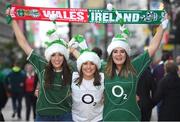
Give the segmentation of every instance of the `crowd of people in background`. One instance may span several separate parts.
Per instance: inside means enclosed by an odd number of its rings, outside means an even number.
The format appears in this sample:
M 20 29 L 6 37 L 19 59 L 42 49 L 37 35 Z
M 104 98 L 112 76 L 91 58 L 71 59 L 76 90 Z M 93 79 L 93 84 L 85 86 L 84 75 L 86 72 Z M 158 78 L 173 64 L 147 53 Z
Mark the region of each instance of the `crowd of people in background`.
M 0 92 L 1 98 L 1 108 L 2 110 L 5 106 L 7 102 L 8 98 L 11 99 L 12 103 L 12 118 L 16 118 L 17 115 L 17 119 L 20 120 L 22 119 L 22 103 L 24 97 L 25 99 L 25 105 L 26 113 L 25 111 L 26 118 L 25 116 L 26 121 L 29 121 L 31 112 L 32 111 L 33 116 L 35 119 L 35 113 L 36 101 L 37 97 L 34 94 L 38 80 L 38 79 L 35 72 L 33 67 L 31 64 L 27 63 L 24 68 L 23 68 L 19 62 L 20 61 L 16 61 L 13 65 L 8 74 L 5 74 L 1 72 L 1 83 L 0 81 L 1 86 L 0 90 L 3 90 Z M 2 114 L 0 121 L 4 121 L 4 118 Z

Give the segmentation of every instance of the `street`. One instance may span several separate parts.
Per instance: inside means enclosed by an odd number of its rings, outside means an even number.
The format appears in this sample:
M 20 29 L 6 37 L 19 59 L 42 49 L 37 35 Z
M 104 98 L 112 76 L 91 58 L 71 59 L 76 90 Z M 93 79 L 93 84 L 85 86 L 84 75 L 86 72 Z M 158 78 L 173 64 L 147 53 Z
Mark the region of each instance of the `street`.
M 16 121 L 20 122 L 18 121 L 26 121 L 25 116 L 26 113 L 25 108 L 26 110 L 25 105 L 25 99 L 23 98 L 22 102 L 22 106 L 21 117 L 23 118 L 19 119 L 18 119 L 16 115 L 13 119 L 12 116 L 13 112 L 11 98 L 9 98 L 7 103 L 5 107 L 2 111 L 5 121 L 10 121 L 8 122 L 14 121 L 12 122 Z M 33 117 L 32 112 L 31 110 L 30 121 L 33 121 Z

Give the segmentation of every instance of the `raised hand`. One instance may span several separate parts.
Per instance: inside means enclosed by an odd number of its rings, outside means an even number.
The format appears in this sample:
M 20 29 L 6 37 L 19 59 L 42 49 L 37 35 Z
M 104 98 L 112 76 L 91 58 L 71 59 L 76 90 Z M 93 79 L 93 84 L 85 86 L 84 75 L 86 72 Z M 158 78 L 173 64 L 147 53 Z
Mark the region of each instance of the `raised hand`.
M 163 29 L 166 29 L 168 26 L 169 22 L 168 15 L 166 14 L 163 21 L 162 21 L 161 25 Z
M 79 42 L 76 42 L 75 38 L 72 38 L 68 44 L 68 47 L 71 48 L 77 48 L 79 44 L 77 43 Z

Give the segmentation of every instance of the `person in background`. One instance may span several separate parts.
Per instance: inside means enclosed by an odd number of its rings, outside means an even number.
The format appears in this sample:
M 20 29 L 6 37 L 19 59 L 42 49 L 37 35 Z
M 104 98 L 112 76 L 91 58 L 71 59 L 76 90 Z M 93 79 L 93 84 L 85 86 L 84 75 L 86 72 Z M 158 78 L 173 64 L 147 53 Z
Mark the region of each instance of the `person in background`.
M 159 107 L 159 114 L 158 121 L 180 121 L 180 115 L 179 117 L 180 109 L 180 79 L 178 76 L 178 68 L 176 63 L 172 60 L 167 60 L 164 65 L 165 71 L 165 76 L 160 80 L 153 98 L 153 104 L 155 105 L 159 103 L 161 100 L 161 103 Z
M 25 101 L 26 105 L 25 103 L 26 107 L 26 121 L 29 121 L 31 109 L 32 109 L 33 114 L 33 118 L 35 119 L 35 115 L 36 101 L 37 97 L 34 94 L 37 84 L 38 80 L 38 78 L 34 70 L 32 65 L 28 63 L 25 66 L 25 70 L 26 76 L 24 85 L 25 89 Z
M 161 60 L 155 67 L 154 65 L 153 72 L 153 76 L 155 80 L 157 86 L 158 82 L 164 77 L 165 70 L 164 72 L 164 62 L 171 58 L 170 54 L 168 53 L 163 53 Z
M 3 79 L 3 78 L 2 74 L 3 75 L 0 71 L 0 121 L 5 121 L 4 118 L 4 117 L 1 110 L 4 108 L 7 102 L 8 98 L 5 86 Z
M 72 119 L 71 108 L 71 97 L 70 93 L 71 91 L 70 89 L 72 73 L 71 72 L 68 63 L 67 65 L 67 61 L 69 58 L 69 53 L 67 47 L 67 43 L 57 35 L 58 33 L 56 29 L 50 30 L 47 33 L 48 38 L 49 36 L 49 40 L 47 43 L 46 41 L 47 47 L 44 52 L 45 58 L 42 57 L 34 51 L 28 43 L 28 42 L 18 25 L 16 20 L 12 20 L 11 24 L 17 40 L 17 42 L 26 54 L 28 56 L 27 60 L 32 64 L 38 76 L 39 82 L 39 92 L 37 101 L 36 106 L 36 117 L 35 121 L 71 121 Z M 11 10 L 9 7 L 6 11 L 6 14 L 9 15 Z
M 25 75 L 23 70 L 21 69 L 20 64 L 20 63 L 16 61 L 14 64 L 13 68 L 12 66 L 12 70 L 6 77 L 5 82 L 7 83 L 8 89 L 9 92 L 12 99 L 12 103 L 13 111 L 12 118 L 14 118 L 17 114 L 18 119 L 21 119 L 22 103 L 22 99 L 24 95 L 24 89 Z
M 171 58 L 171 55 L 168 53 L 163 53 L 161 60 L 153 69 L 152 73 L 154 78 L 156 87 L 157 87 L 157 86 L 159 82 L 164 76 L 165 72 L 164 67 L 165 60 L 166 61 Z M 157 103 L 157 116 L 159 116 L 159 107 L 161 103 L 160 101 L 158 105 Z
M 101 58 L 102 58 L 102 50 L 100 48 L 96 47 L 95 47 L 91 50 L 94 52 Z
M 165 30 L 167 27 L 168 23 L 168 19 L 165 18 L 165 19 L 158 28 L 156 33 L 150 43 L 147 50 L 132 60 L 130 60 L 130 47 L 128 43 L 127 38 L 129 34 L 129 31 L 123 26 L 120 27 L 121 33 L 116 35 L 113 38 L 107 49 L 108 55 L 107 64 L 105 68 L 105 80 L 104 82 L 105 84 L 104 111 L 103 115 L 104 121 L 140 121 L 141 119 L 141 113 L 137 104 L 136 99 L 136 87 L 138 79 L 151 62 L 153 56 L 156 52 L 159 47 L 162 38 Z
M 176 58 L 176 62 L 178 67 L 178 74 L 180 78 L 180 56 L 179 54 Z
M 151 69 L 149 66 L 143 73 L 140 77 L 137 84 L 137 89 L 136 94 L 137 92 L 138 101 L 137 101 L 140 108 L 141 114 L 141 121 L 150 121 L 151 117 L 151 115 L 153 107 L 152 98 L 154 94 L 156 87 L 155 81 L 152 74 Z
M 180 65 L 180 55 L 176 56 L 176 61 L 177 65 Z

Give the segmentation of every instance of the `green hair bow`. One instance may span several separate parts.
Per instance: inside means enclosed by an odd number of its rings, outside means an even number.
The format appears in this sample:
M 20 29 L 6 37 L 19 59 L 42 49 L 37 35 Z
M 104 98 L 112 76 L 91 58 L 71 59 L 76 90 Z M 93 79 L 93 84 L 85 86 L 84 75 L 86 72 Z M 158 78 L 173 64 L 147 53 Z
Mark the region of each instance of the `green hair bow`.
M 55 32 L 57 30 L 53 29 L 51 30 L 49 30 L 46 34 L 49 36 Z
M 117 34 L 116 33 L 115 38 L 123 38 L 125 37 L 120 34 Z
M 46 40 L 45 44 L 49 47 L 54 44 L 59 44 L 65 46 L 67 49 L 68 45 L 66 44 L 65 44 L 63 39 L 58 39 L 60 40 L 51 41 L 53 42 L 47 42 Z
M 90 49 L 86 48 L 88 49 L 84 49 L 80 50 L 80 54 L 83 54 L 85 52 L 90 52 Z
M 115 36 L 115 40 L 113 41 L 118 40 L 123 40 L 128 43 L 127 38 L 126 40 L 126 36 L 125 38 L 123 34 L 116 34 Z

